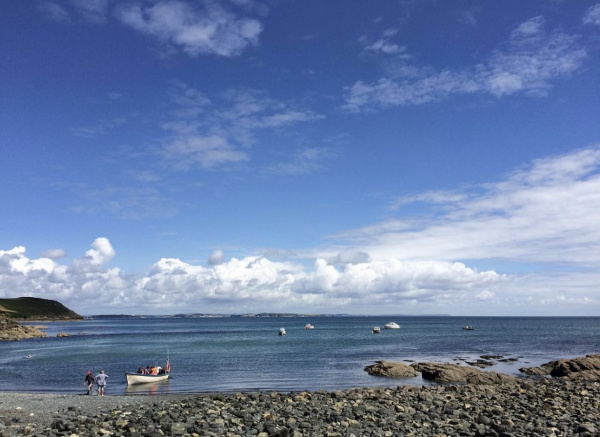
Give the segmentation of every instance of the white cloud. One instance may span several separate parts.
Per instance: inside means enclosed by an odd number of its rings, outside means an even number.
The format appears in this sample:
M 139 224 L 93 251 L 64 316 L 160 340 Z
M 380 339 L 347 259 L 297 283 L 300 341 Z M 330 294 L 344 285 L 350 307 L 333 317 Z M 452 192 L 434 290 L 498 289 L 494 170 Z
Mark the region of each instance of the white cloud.
M 42 13 L 49 19 L 53 21 L 67 23 L 71 21 L 70 15 L 68 11 L 64 7 L 57 3 L 52 1 L 45 1 L 38 4 Z
M 207 261 L 209 265 L 213 266 L 222 264 L 225 260 L 225 256 L 223 251 L 218 249 L 213 251 Z
M 39 7 L 42 12 L 48 19 L 59 22 L 66 23 L 72 22 L 74 16 L 79 16 L 85 21 L 97 24 L 105 24 L 108 13 L 108 0 L 70 0 L 61 2 L 57 1 L 46 0 L 39 3 Z
M 354 252 L 343 252 L 339 253 L 335 256 L 328 259 L 327 258 L 327 262 L 332 265 L 339 264 L 353 264 L 370 263 L 372 260 L 370 256 L 364 252 L 356 251 Z
M 151 5 L 136 3 L 121 7 L 117 9 L 117 17 L 125 24 L 139 31 L 153 36 L 165 44 L 179 48 L 192 57 L 202 54 L 213 54 L 229 57 L 238 55 L 249 46 L 257 44 L 259 35 L 262 31 L 262 25 L 258 20 L 247 18 L 238 18 L 234 14 L 223 9 L 219 2 L 207 2 L 202 10 L 180 1 L 172 0 L 170 1 L 159 1 Z
M 85 255 L 84 259 L 89 261 L 92 265 L 99 265 L 104 264 L 110 261 L 114 256 L 115 252 L 112 246 L 107 238 L 101 237 L 103 238 L 97 238 L 92 244 L 92 249 L 88 250 Z
M 311 272 L 299 264 L 287 262 L 275 262 L 262 257 L 233 258 L 225 262 L 222 252 L 216 250 L 211 257 L 211 267 L 190 264 L 175 258 L 164 258 L 157 262 L 148 273 L 142 276 L 129 276 L 117 268 L 105 268 L 115 254 L 108 239 L 100 238 L 94 241 L 92 248 L 70 266 L 60 265 L 46 258 L 35 260 L 28 259 L 22 247 L 0 252 L 0 285 L 5 297 L 34 296 L 59 300 L 81 312 L 122 312 L 128 310 L 135 313 L 177 312 L 184 311 L 243 312 L 276 309 L 315 311 L 325 309 L 343 311 L 352 310 L 362 312 L 364 308 L 392 302 L 399 305 L 404 301 L 417 299 L 437 300 L 436 293 L 451 290 L 456 296 L 480 287 L 488 287 L 503 281 L 502 277 L 492 272 L 477 272 L 459 263 L 433 262 L 406 263 L 396 260 L 368 263 L 365 254 L 345 255 L 344 265 L 337 268 L 324 259 L 317 259 Z M 101 307 L 96 306 L 99 299 Z
M 91 22 L 100 24 L 105 23 L 108 11 L 108 0 L 70 0 L 70 1 L 84 19 Z
M 496 50 L 487 58 L 486 62 L 459 70 L 446 69 L 441 71 L 406 63 L 406 53 L 397 64 L 398 72 L 372 83 L 361 81 L 346 89 L 344 109 L 350 112 L 357 112 L 403 105 L 418 105 L 441 100 L 453 94 L 491 94 L 499 98 L 519 92 L 540 96 L 545 95 L 553 80 L 571 74 L 580 68 L 586 55 L 585 51 L 577 46 L 576 37 L 560 32 L 547 32 L 544 27 L 544 20 L 539 16 L 520 24 L 511 34 L 507 46 L 502 50 Z
M 592 147 L 563 155 L 534 161 L 530 167 L 516 172 L 505 180 L 453 193 L 426 193 L 397 200 L 392 203 L 399 208 L 408 208 L 413 201 L 431 203 L 432 218 L 419 217 L 391 220 L 337 236 L 353 240 L 356 248 L 368 252 L 375 260 L 397 257 L 401 259 L 424 260 L 495 259 L 534 264 L 543 263 L 590 268 L 600 263 L 600 221 L 597 213 L 600 209 L 600 148 Z
M 52 260 L 63 258 L 66 256 L 66 252 L 62 249 L 49 249 L 42 253 L 40 257 L 45 258 L 54 259 Z
M 474 28 L 478 28 L 478 21 L 476 15 L 481 11 L 477 10 L 472 10 L 468 11 L 465 11 L 461 13 L 458 19 L 458 23 L 466 24 Z
M 198 165 L 204 168 L 209 168 L 224 164 L 247 161 L 249 158 L 246 152 L 237 150 L 224 138 L 214 135 L 205 137 L 198 135 L 186 135 L 179 137 L 165 145 L 162 150 L 162 154 L 174 163 L 174 168 L 181 170 L 188 170 L 196 165 Z
M 176 170 L 188 170 L 196 167 L 209 168 L 244 162 L 250 160 L 249 147 L 255 143 L 257 132 L 288 130 L 297 124 L 310 122 L 324 118 L 310 110 L 297 107 L 292 103 L 287 103 L 270 98 L 263 92 L 247 89 L 231 89 L 221 94 L 217 100 L 213 101 L 200 91 L 177 81 L 172 88 L 171 101 L 175 104 L 174 119 L 160 126 L 171 133 L 161 146 L 160 155 L 168 160 Z M 320 156 L 325 156 L 327 152 L 323 150 Z M 316 164 L 316 157 L 311 161 Z
M 380 53 L 387 55 L 398 54 L 406 52 L 406 48 L 398 45 L 394 43 L 390 40 L 398 31 L 394 29 L 390 29 L 384 33 L 383 37 L 373 42 L 369 42 L 365 37 L 360 40 L 363 44 L 363 50 L 367 52 Z
M 596 4 L 588 9 L 585 14 L 582 20 L 584 24 L 591 24 L 595 25 L 600 26 L 600 4 Z
M 116 254 L 108 238 L 98 238 L 84 255 L 67 265 L 45 257 L 29 259 L 23 246 L 0 251 L 0 295 L 5 297 L 34 296 L 59 300 L 81 313 L 137 313 L 294 311 L 303 312 L 384 313 L 518 314 L 549 315 L 597 314 L 600 309 L 600 294 L 597 285 L 600 280 L 600 219 L 600 147 L 590 147 L 563 155 L 540 159 L 508 176 L 505 180 L 476 187 L 453 194 L 433 193 L 416 194 L 395 203 L 398 208 L 409 209 L 412 201 L 430 202 L 437 213 L 388 221 L 338 235 L 333 241 L 351 241 L 334 248 L 321 248 L 290 253 L 295 261 L 280 261 L 258 256 L 226 259 L 221 249 L 210 254 L 207 267 L 173 258 L 163 258 L 142 275 L 129 275 L 116 267 L 107 267 Z M 474 267 L 481 262 L 496 266 L 495 270 L 480 270 Z M 504 266 L 514 266 L 529 273 L 512 272 Z

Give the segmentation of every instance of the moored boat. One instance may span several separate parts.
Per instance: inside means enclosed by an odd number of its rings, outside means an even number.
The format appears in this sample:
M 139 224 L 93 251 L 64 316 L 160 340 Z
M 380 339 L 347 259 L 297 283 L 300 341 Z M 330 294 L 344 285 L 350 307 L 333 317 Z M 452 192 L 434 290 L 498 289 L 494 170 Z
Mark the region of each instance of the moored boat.
M 305 329 L 308 330 L 314 329 L 314 325 L 313 325 L 309 323 L 305 325 Z
M 473 326 L 469 325 L 465 325 L 461 328 L 464 330 L 474 330 Z
M 377 334 L 375 333 L 380 333 L 381 328 L 379 327 L 375 327 L 372 329 L 372 333 Z
M 150 383 L 164 381 L 168 379 L 170 375 L 168 374 L 161 374 L 155 375 L 135 373 L 126 373 L 127 385 Z
M 280 328 L 279 331 L 279 335 L 282 336 L 286 335 L 286 330 L 284 328 Z
M 400 327 L 397 323 L 393 322 L 390 322 L 386 324 L 385 323 L 384 328 L 389 329 L 399 329 Z

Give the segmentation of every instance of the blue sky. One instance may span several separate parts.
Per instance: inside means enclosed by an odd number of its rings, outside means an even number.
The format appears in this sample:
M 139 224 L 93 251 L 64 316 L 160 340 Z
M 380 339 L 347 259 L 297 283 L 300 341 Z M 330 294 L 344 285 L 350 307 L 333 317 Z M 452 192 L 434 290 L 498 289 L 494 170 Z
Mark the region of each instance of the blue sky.
M 274 311 L 376 314 L 531 315 L 600 315 L 600 4 L 596 1 L 381 1 L 187 1 L 41 0 L 6 2 L 0 11 L 0 297 L 33 296 L 58 300 L 80 313 L 170 314 L 184 312 L 235 313 Z

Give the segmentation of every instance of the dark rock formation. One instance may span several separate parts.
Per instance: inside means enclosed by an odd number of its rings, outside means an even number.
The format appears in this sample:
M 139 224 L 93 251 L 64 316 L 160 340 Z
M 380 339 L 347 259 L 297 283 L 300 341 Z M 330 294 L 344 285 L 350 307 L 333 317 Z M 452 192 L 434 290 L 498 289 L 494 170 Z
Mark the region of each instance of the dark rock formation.
M 418 374 L 413 367 L 399 362 L 381 361 L 377 361 L 375 365 L 366 366 L 365 369 L 370 375 L 386 377 L 406 378 L 418 376 Z
M 590 354 L 583 357 L 579 357 L 571 359 L 562 359 L 549 362 L 538 367 L 521 368 L 519 371 L 527 375 L 534 376 L 546 376 L 546 375 L 571 379 L 580 379 L 597 381 L 600 380 L 600 354 Z
M 459 382 L 471 384 L 499 384 L 516 382 L 516 378 L 511 376 L 494 372 L 487 372 L 455 364 L 425 363 L 416 363 L 411 365 L 415 370 L 419 371 L 424 379 L 431 380 L 437 382 L 444 383 Z

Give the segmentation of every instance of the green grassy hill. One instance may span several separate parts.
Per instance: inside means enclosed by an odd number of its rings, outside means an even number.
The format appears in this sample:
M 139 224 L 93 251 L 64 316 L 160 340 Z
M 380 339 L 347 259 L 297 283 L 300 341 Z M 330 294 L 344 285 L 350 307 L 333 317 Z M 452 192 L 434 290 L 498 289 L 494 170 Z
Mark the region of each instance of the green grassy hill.
M 83 319 L 83 317 L 56 301 L 38 298 L 26 297 L 20 297 L 22 298 L 0 299 L 0 313 L 12 318 L 22 320 L 74 320 Z

